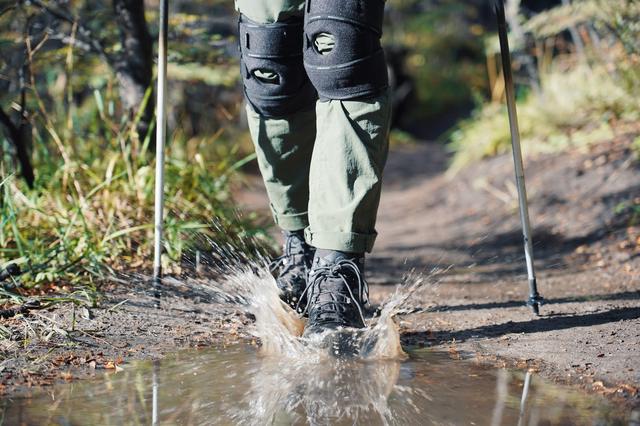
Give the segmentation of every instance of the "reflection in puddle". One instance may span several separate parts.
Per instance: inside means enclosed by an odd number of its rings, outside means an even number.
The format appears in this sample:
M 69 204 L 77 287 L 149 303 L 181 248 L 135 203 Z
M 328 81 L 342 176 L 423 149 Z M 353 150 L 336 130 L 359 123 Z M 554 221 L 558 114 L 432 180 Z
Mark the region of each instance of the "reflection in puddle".
M 291 423 L 300 423 L 306 418 L 311 424 L 334 424 L 342 420 L 355 419 L 366 420 L 367 424 L 384 419 L 391 420 L 392 414 L 388 404 L 389 397 L 396 388 L 400 371 L 400 362 L 392 361 L 371 363 L 348 360 L 336 360 L 316 365 L 298 363 L 288 365 L 272 360 L 264 360 L 252 373 L 248 392 L 244 395 L 250 401 L 247 412 L 238 412 L 234 419 L 243 424 L 268 424 L 279 419 Z M 403 396 L 411 399 L 411 394 Z
M 315 363 L 293 362 L 289 359 L 260 355 L 255 347 L 239 346 L 227 348 L 180 352 L 174 358 L 156 362 L 139 362 L 126 365 L 124 371 L 93 380 L 57 386 L 27 396 L 4 401 L 4 424 L 108 425 L 113 424 L 181 424 L 185 425 L 226 424 L 262 425 L 267 424 L 365 424 L 516 425 L 627 424 L 631 415 L 599 398 L 583 395 L 568 389 L 546 383 L 538 377 L 507 370 L 495 370 L 466 361 L 450 360 L 446 354 L 423 350 L 411 351 L 404 361 L 367 361 L 327 359 Z

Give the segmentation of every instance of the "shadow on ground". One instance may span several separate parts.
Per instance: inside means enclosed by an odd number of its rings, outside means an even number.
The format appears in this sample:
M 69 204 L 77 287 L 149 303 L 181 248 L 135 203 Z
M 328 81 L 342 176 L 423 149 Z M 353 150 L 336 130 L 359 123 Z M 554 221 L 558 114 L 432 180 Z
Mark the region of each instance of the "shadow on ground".
M 413 341 L 435 340 L 442 343 L 451 341 L 464 342 L 469 339 L 488 338 L 494 338 L 509 334 L 525 333 L 529 334 L 583 327 L 587 327 L 626 320 L 640 319 L 640 308 L 636 307 L 610 309 L 604 312 L 588 313 L 579 315 L 571 314 L 561 314 L 551 315 L 526 321 L 508 321 L 504 323 L 487 325 L 455 331 L 421 332 L 406 333 L 402 336 L 402 340 Z

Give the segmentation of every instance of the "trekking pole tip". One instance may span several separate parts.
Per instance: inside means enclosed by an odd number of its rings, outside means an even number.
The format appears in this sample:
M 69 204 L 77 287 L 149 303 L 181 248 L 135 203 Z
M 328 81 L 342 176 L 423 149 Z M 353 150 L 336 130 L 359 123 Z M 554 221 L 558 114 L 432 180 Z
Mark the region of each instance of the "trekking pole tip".
M 538 293 L 531 295 L 530 296 L 527 302 L 527 306 L 531 307 L 532 310 L 535 315 L 538 316 L 540 315 L 540 307 L 544 302 L 544 300 Z
M 531 306 L 532 308 L 533 313 L 537 316 L 541 315 L 540 314 L 539 309 L 539 304 L 534 302 Z

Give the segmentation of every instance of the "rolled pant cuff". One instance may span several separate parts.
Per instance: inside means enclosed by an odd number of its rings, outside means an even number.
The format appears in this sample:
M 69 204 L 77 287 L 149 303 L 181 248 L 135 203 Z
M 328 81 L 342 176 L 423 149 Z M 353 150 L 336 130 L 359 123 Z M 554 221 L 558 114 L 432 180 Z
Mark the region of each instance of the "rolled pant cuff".
M 308 218 L 308 213 L 306 212 L 294 214 L 278 214 L 272 211 L 274 220 L 279 227 L 284 230 L 289 231 L 295 231 L 305 229 L 309 225 Z
M 349 232 L 314 232 L 307 228 L 305 230 L 305 238 L 307 243 L 314 247 L 323 249 L 343 251 L 353 253 L 358 253 L 371 252 L 374 245 L 377 233 L 369 234 L 364 234 Z

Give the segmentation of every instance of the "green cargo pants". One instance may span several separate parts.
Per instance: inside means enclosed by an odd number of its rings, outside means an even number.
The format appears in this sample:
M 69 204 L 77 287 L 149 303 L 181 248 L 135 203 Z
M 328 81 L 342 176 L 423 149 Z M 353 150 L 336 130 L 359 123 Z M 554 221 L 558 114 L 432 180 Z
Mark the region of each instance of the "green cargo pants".
M 377 97 L 362 99 L 317 101 L 315 110 L 300 112 L 280 118 L 268 118 L 260 115 L 247 103 L 247 114 L 251 136 L 256 148 L 258 162 L 265 184 L 275 222 L 284 230 L 293 231 L 304 229 L 307 243 L 318 248 L 356 253 L 371 252 L 376 236 L 375 225 L 381 190 L 382 174 L 388 151 L 388 135 L 390 123 L 390 97 L 388 92 Z M 257 23 L 273 23 L 291 16 L 303 14 L 305 0 L 235 0 L 238 11 Z

